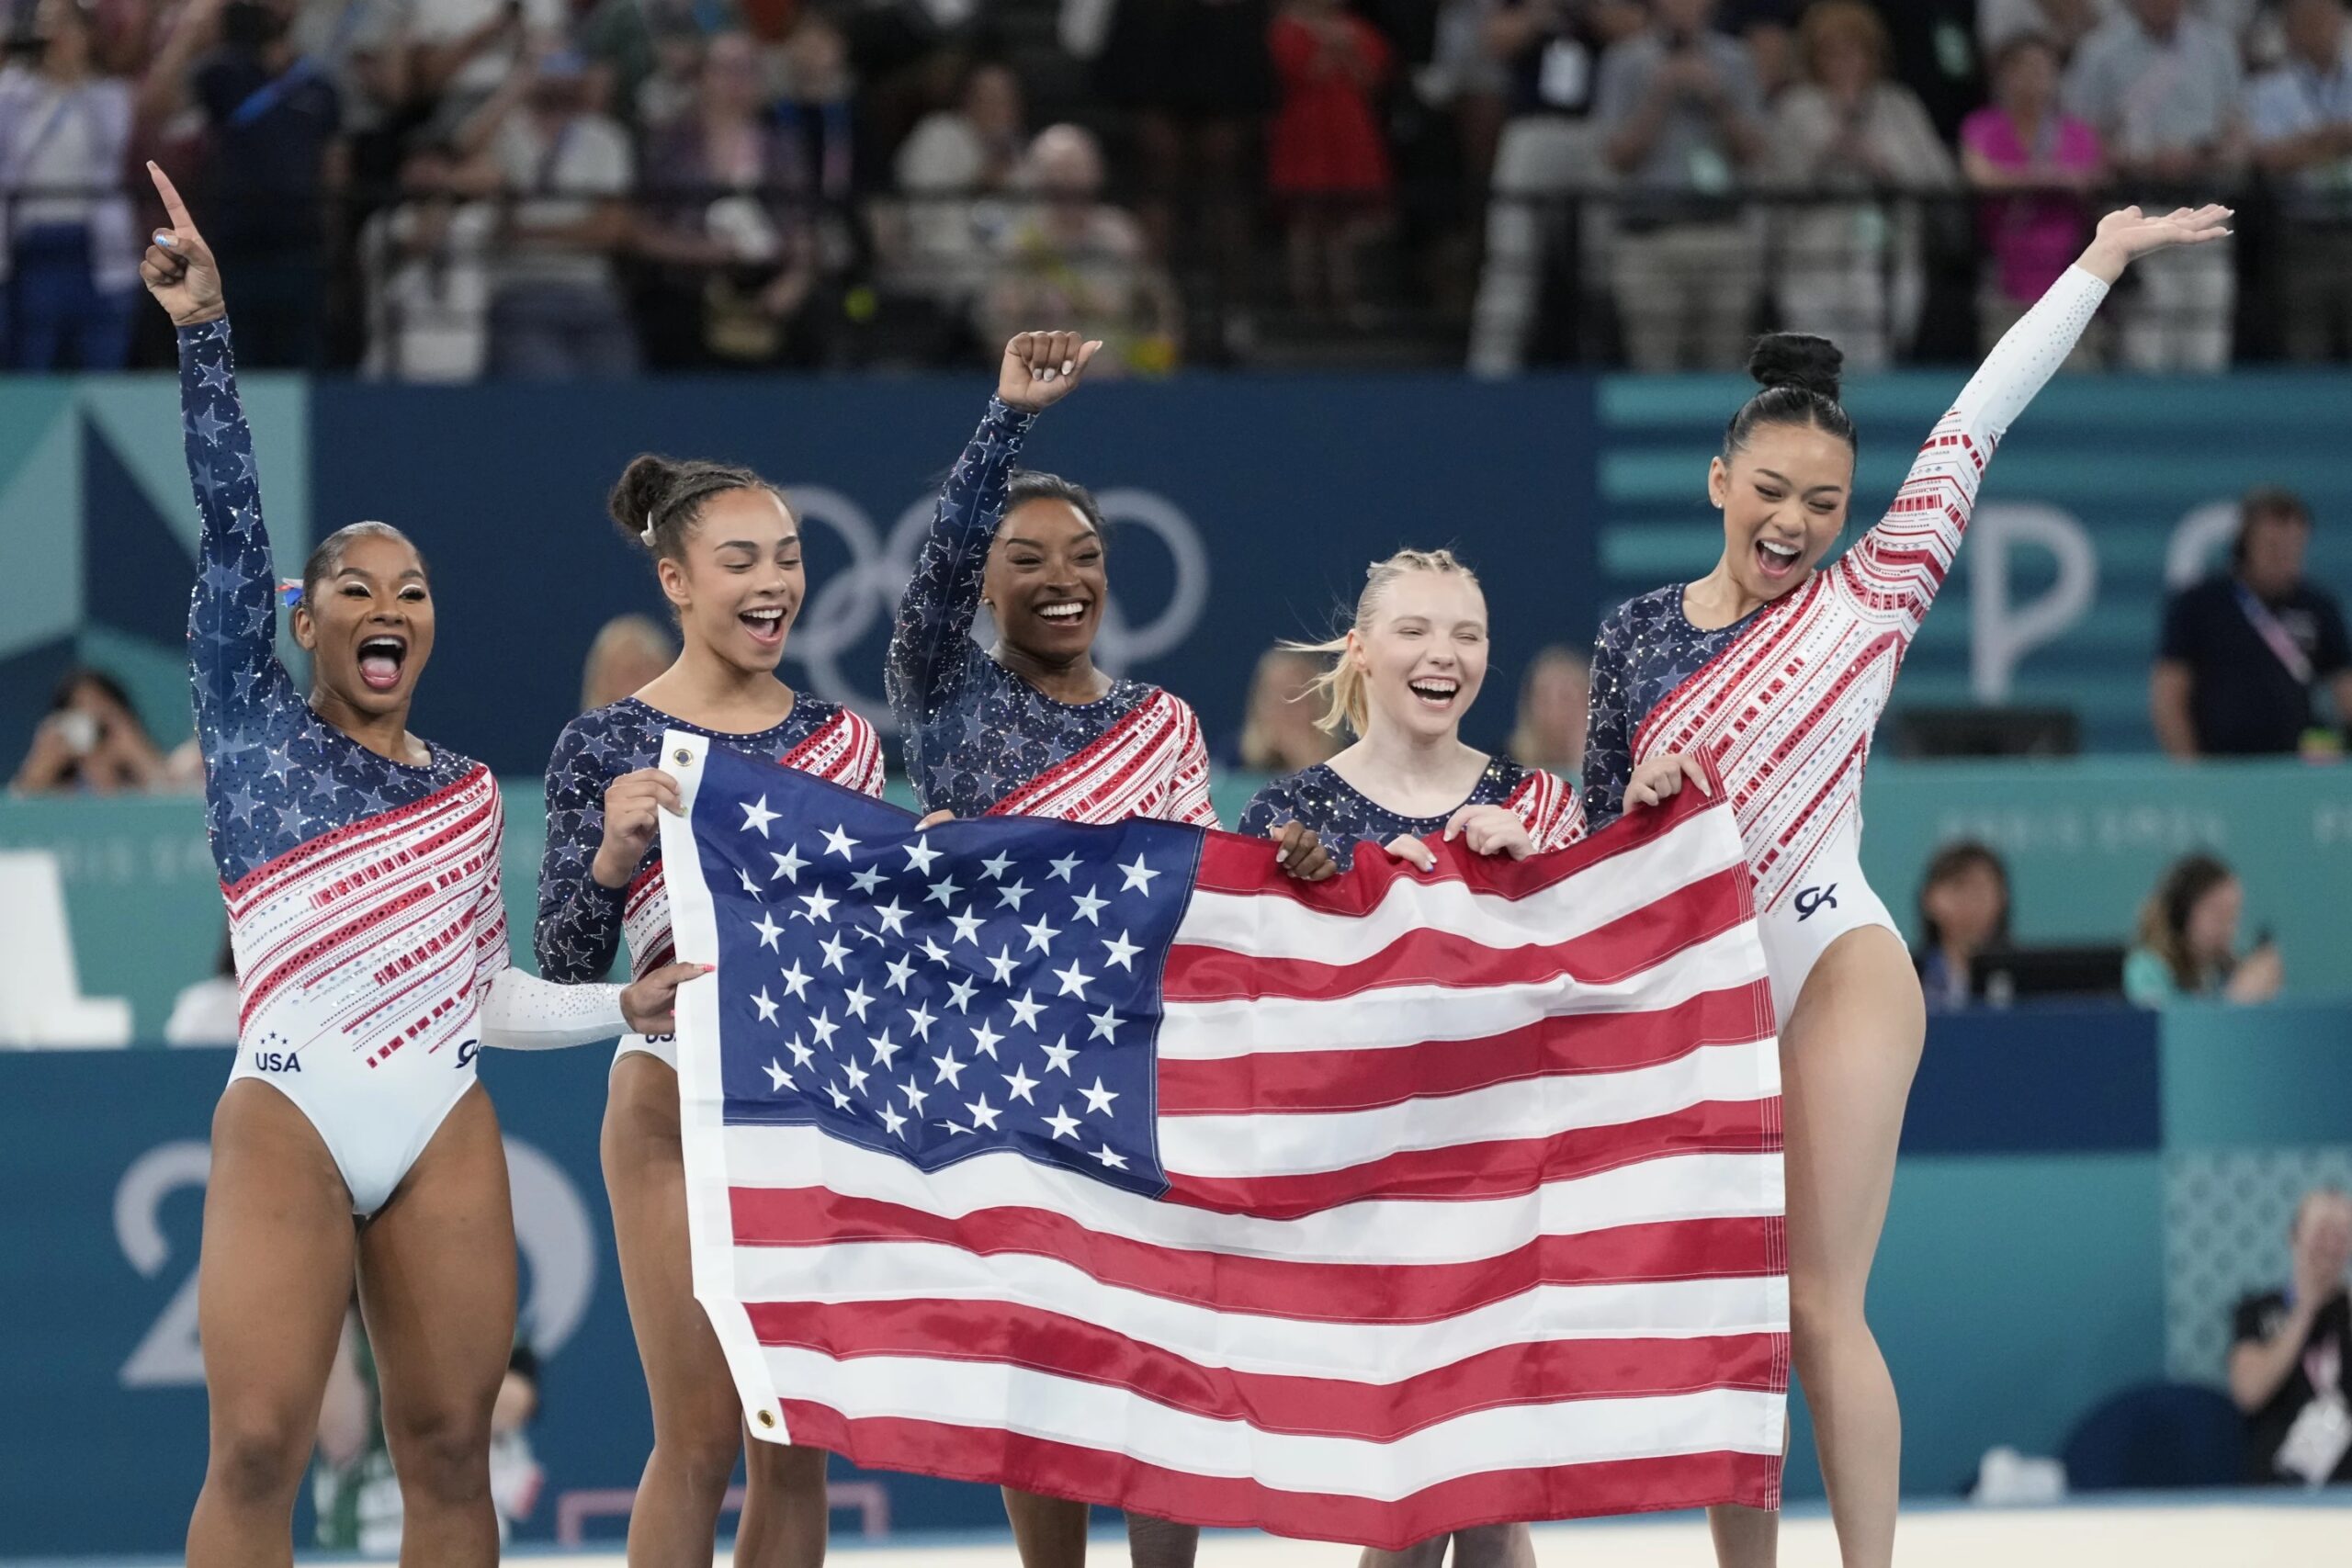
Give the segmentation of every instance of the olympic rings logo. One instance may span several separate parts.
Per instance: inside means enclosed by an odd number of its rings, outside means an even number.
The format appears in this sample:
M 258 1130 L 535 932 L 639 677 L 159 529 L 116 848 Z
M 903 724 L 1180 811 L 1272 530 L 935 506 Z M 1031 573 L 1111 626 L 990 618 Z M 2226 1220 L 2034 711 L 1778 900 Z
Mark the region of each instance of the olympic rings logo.
M 786 486 L 804 533 L 820 525 L 839 540 L 849 560 L 824 571 L 802 604 L 787 644 L 786 657 L 807 672 L 807 686 L 821 698 L 855 708 L 874 718 L 887 733 L 892 727 L 879 687 L 879 660 L 872 655 L 887 634 L 936 511 L 935 495 L 918 500 L 900 513 L 886 538 L 863 505 L 833 488 L 812 484 Z M 1180 649 L 1199 626 L 1208 603 L 1210 577 L 1207 550 L 1195 525 L 1182 510 L 1158 492 L 1122 487 L 1104 491 L 1096 499 L 1111 528 L 1139 527 L 1157 539 L 1169 557 L 1171 581 L 1165 603 L 1147 618 L 1136 621 L 1114 592 L 1104 605 L 1093 655 L 1099 666 L 1115 674 Z

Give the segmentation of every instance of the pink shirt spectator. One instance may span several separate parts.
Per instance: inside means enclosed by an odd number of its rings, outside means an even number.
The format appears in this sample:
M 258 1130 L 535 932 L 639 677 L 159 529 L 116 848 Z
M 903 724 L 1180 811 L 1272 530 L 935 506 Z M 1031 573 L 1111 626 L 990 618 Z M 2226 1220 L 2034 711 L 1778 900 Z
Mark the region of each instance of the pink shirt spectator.
M 2082 245 L 2088 215 L 2083 200 L 2073 194 L 2056 192 L 1987 196 L 1979 206 L 1984 242 L 1997 262 L 2000 288 L 2008 299 L 2027 303 L 2040 298 L 2066 270 Z M 1960 130 L 1961 144 L 2000 168 L 2021 175 L 2037 167 L 2066 175 L 2088 174 L 2101 166 L 2102 152 L 2097 133 L 2085 120 L 2054 114 L 2044 122 L 2037 148 L 2027 148 L 2008 115 L 1992 105 L 1970 114 Z

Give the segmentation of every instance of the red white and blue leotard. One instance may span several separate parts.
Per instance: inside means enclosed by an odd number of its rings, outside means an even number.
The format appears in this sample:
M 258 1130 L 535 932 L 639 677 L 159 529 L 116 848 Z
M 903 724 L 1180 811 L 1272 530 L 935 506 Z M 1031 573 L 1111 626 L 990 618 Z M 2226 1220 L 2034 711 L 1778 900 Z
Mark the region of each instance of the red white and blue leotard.
M 886 689 L 899 728 L 914 792 L 925 811 L 944 809 L 963 818 L 1016 814 L 1102 824 L 1138 816 L 1208 828 L 1218 826 L 1208 791 L 1209 759 L 1198 718 L 1190 705 L 1161 688 L 1118 677 L 1103 697 L 1086 704 L 1059 703 L 998 662 L 972 638 L 987 557 L 1006 508 L 1011 475 L 1035 416 L 991 398 L 986 416 L 944 486 L 932 528 L 897 615 L 886 668 Z
M 623 1029 L 616 986 L 560 987 L 510 968 L 500 876 L 502 811 L 495 782 L 481 763 L 435 747 L 423 765 L 406 765 L 369 750 L 315 715 L 275 654 L 277 579 L 263 519 L 251 436 L 237 394 L 228 321 L 221 320 L 179 333 L 186 456 L 202 517 L 201 573 L 190 604 L 189 647 L 198 731 L 205 761 L 209 834 L 227 903 L 241 992 L 240 1045 L 232 1078 L 260 1078 L 285 1094 L 314 1124 L 347 1184 L 355 1213 L 371 1214 L 390 1198 L 450 1108 L 473 1082 L 481 1046 L 562 1046 L 612 1037 Z
M 1605 621 L 1596 643 L 1585 794 L 1588 816 L 1596 829 L 1619 815 L 1634 762 L 1665 753 L 1704 751 L 1730 792 L 1746 848 L 1775 998 L 1785 1020 L 1815 961 L 1835 937 L 1861 925 L 1894 925 L 1860 871 L 1860 783 L 1871 739 L 1903 658 L 1955 558 L 1985 468 L 2007 429 L 2068 355 L 2108 290 L 2100 280 L 2075 267 L 2003 338 L 1928 438 L 1886 515 L 1838 560 L 1792 591 L 1725 628 L 1698 629 L 1684 615 L 1680 583 L 1630 600 Z
M 800 694 L 782 723 L 757 733 L 720 733 L 686 723 L 633 696 L 579 716 L 561 732 L 545 774 L 548 834 L 541 872 L 535 945 L 542 974 L 560 981 L 599 980 L 609 971 L 625 934 L 634 977 L 675 960 L 658 837 L 650 845 L 626 888 L 606 888 L 590 872 L 605 832 L 604 793 L 614 780 L 634 771 L 664 765 L 657 754 L 665 729 L 681 729 L 764 760 L 772 760 L 870 795 L 879 796 L 885 777 L 878 738 L 868 721 L 843 707 Z M 615 1055 L 647 1053 L 676 1067 L 675 1036 L 624 1034 Z

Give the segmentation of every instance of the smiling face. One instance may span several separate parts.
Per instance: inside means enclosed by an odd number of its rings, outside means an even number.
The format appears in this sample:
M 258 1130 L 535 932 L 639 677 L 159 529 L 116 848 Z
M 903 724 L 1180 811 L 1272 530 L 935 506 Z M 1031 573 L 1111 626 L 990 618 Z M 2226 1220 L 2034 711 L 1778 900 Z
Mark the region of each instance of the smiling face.
M 1366 706 L 1372 725 L 1393 725 L 1417 739 L 1432 739 L 1454 735 L 1483 683 L 1488 658 L 1487 605 L 1476 581 L 1464 572 L 1413 570 L 1401 573 L 1381 594 L 1367 621 L 1351 633 L 1346 656 L 1363 676 Z
M 1712 462 L 1709 479 L 1710 498 L 1724 515 L 1726 562 L 1736 583 L 1751 597 L 1771 601 L 1800 585 L 1836 541 L 1845 523 L 1850 500 L 1855 454 L 1841 437 L 1810 425 L 1770 424 L 1758 427 L 1743 448 Z
M 685 533 L 677 556 L 663 555 L 657 565 L 663 593 L 676 611 L 687 643 L 707 649 L 728 664 L 746 673 L 773 672 L 784 651 L 786 635 L 806 593 L 799 531 L 796 520 L 776 493 L 763 488 L 741 488 L 717 492 L 705 501 Z
M 1098 629 L 1108 588 L 1102 538 L 1086 515 L 1072 502 L 1054 497 L 1035 497 L 1009 511 L 988 556 L 981 589 L 1006 646 L 1048 665 L 1068 665 L 1089 653 Z
M 313 655 L 313 687 L 367 717 L 384 717 L 406 710 L 435 641 L 435 610 L 422 560 L 412 544 L 390 533 L 364 533 L 350 538 L 320 578 L 306 584 L 302 601 L 290 618 L 297 643 Z

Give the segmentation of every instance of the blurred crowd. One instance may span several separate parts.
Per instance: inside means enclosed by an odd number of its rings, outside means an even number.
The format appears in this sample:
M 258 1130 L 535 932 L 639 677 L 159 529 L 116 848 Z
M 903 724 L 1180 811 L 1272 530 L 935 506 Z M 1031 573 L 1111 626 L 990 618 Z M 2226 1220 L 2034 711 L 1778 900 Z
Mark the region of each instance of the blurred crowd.
M 2239 243 L 2153 265 L 2086 356 L 2145 368 L 2213 368 L 2242 357 L 2342 358 L 2352 352 L 2352 36 L 2345 0 L 9 0 L 0 80 L 0 238 L 6 363 L 20 369 L 164 363 L 169 342 L 132 300 L 138 240 L 157 216 L 137 166 L 155 157 L 187 192 L 227 269 L 245 361 L 424 380 L 605 376 L 651 369 L 961 364 L 1031 321 L 1079 320 L 1109 341 L 1099 367 L 1153 374 L 1183 363 L 1362 363 L 1460 356 L 1485 374 L 1562 357 L 1651 368 L 1729 366 L 1762 325 L 1832 332 L 1857 365 L 1969 356 L 2064 268 L 2098 202 L 2221 196 L 2240 204 Z

